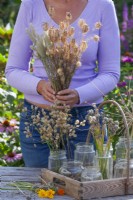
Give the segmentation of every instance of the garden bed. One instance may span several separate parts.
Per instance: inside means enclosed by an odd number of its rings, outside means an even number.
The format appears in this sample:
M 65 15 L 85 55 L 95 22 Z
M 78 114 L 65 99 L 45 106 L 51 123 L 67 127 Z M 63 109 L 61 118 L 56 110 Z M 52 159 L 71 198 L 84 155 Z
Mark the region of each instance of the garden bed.
M 65 191 L 66 194 L 77 199 L 82 200 L 93 198 L 102 197 L 122 196 L 128 194 L 133 194 L 133 177 L 129 179 L 128 188 L 127 185 L 127 179 L 125 178 L 119 178 L 95 181 L 85 182 L 81 182 L 70 178 L 51 171 L 46 169 L 42 169 L 42 179 L 43 179 L 47 182 L 54 182 L 57 186 L 62 187 Z

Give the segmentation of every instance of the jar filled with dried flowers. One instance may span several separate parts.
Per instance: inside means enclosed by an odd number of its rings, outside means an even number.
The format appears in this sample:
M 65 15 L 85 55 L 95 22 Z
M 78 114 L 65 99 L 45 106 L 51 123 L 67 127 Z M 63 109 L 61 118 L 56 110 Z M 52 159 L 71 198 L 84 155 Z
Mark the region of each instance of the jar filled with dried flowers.
M 105 151 L 107 152 L 102 152 L 101 154 L 98 152 L 96 152 L 95 161 L 96 167 L 100 169 L 100 171 L 102 174 L 103 179 L 111 179 L 113 175 L 113 160 L 111 155 L 109 151 Z
M 93 104 L 94 109 L 88 111 L 86 118 L 88 121 L 90 125 L 88 137 L 91 133 L 92 135 L 94 140 L 94 144 L 96 149 L 95 163 L 96 165 L 100 170 L 100 171 L 102 174 L 103 179 L 107 179 L 112 178 L 113 166 L 113 161 L 112 156 L 110 150 L 111 145 L 114 134 L 116 134 L 116 132 L 119 128 L 119 123 L 118 121 L 114 121 L 112 118 L 108 117 L 107 117 L 105 113 L 100 111 L 99 110 L 95 104 Z M 107 141 L 105 141 L 106 129 L 108 133 L 108 136 Z

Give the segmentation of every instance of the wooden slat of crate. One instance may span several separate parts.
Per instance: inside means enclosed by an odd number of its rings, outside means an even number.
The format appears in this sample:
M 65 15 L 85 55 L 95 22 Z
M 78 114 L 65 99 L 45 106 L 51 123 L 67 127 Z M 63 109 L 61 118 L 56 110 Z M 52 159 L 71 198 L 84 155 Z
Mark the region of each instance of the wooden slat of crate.
M 48 170 L 46 169 L 42 169 L 42 178 L 47 181 L 51 182 L 55 182 L 55 179 L 57 179 L 64 182 L 64 187 L 63 185 L 58 183 L 57 185 L 65 189 L 66 194 L 67 194 L 77 199 L 85 199 L 101 197 L 120 196 L 125 195 L 125 190 L 126 178 L 116 179 L 104 180 L 100 181 L 86 182 L 80 182 L 64 176 Z M 130 180 L 128 194 L 133 194 L 133 178 L 130 178 Z
M 130 178 L 130 179 L 128 191 L 128 194 L 133 194 L 133 177 Z
M 56 173 L 48 170 L 46 169 L 42 169 L 42 178 L 47 182 L 52 182 L 56 183 L 57 187 L 58 185 L 59 187 L 64 189 L 66 194 L 77 199 L 79 199 L 81 186 L 81 182 L 74 180 L 62 175 Z M 56 182 L 59 181 L 58 183 Z
M 84 182 L 82 186 L 82 199 L 87 199 L 89 194 L 89 198 L 104 197 L 114 196 L 125 195 L 125 180 L 121 179 L 122 180 L 117 179 L 114 179 L 110 180 L 97 181 L 89 182 Z

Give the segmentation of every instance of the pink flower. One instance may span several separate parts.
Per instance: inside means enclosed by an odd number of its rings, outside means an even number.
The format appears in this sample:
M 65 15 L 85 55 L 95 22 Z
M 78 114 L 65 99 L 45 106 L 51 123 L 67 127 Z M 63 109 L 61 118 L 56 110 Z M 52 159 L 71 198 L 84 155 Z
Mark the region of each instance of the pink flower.
M 133 76 L 129 75 L 131 76 L 125 76 L 125 79 L 129 80 L 133 80 Z
M 11 152 L 9 153 L 3 157 L 4 160 L 9 163 L 17 161 L 22 159 L 22 153 L 18 153 L 18 154 L 15 152 Z
M 19 129 L 18 128 L 16 125 L 17 121 L 14 119 L 12 119 L 9 121 L 5 119 L 5 121 L 4 119 L 1 123 L 0 121 L 0 132 L 5 132 L 10 133 L 14 131 L 15 129 Z
M 121 41 L 125 41 L 125 37 L 122 33 L 120 36 Z
M 132 63 L 133 62 L 133 58 L 128 56 L 122 56 L 122 59 L 121 59 L 123 63 Z

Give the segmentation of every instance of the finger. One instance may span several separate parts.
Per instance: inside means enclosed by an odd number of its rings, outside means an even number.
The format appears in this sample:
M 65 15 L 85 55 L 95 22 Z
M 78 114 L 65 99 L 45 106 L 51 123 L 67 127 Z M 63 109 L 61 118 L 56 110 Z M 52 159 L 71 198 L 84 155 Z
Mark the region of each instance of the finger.
M 56 98 L 61 101 L 67 101 L 73 98 L 73 95 L 69 95 L 65 96 L 56 95 Z
M 54 103 L 56 101 L 52 99 L 45 95 L 45 97 L 43 96 L 44 99 L 52 103 Z
M 56 98 L 51 97 L 51 94 L 50 96 L 47 94 L 50 94 L 45 91 L 43 91 L 42 95 L 44 99 L 53 103 L 54 103 L 55 99 Z
M 54 95 L 55 95 L 55 91 L 52 89 L 50 85 L 48 85 L 47 89 L 49 93 L 53 94 Z
M 46 96 L 52 100 L 55 100 L 55 95 L 54 95 L 48 91 L 48 88 L 44 88 L 46 89 L 42 91 L 42 96 L 45 97 Z
M 48 92 L 46 94 L 48 98 L 52 99 L 50 100 L 55 100 L 56 99 L 55 95 L 52 94 Z
M 66 95 L 71 93 L 73 91 L 69 89 L 64 89 L 66 90 L 62 90 L 57 93 L 57 95 Z

